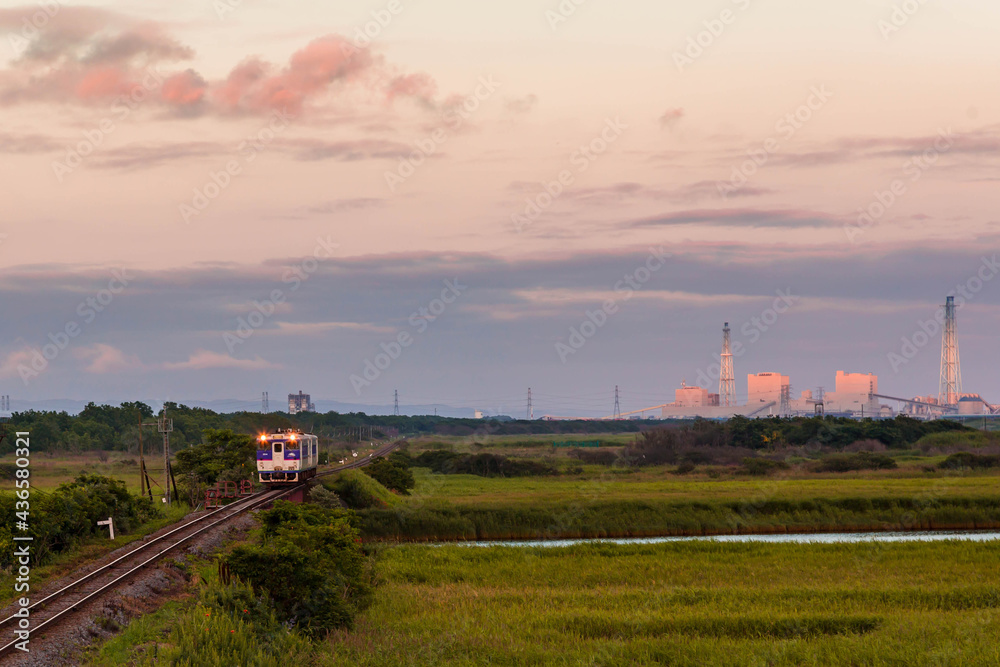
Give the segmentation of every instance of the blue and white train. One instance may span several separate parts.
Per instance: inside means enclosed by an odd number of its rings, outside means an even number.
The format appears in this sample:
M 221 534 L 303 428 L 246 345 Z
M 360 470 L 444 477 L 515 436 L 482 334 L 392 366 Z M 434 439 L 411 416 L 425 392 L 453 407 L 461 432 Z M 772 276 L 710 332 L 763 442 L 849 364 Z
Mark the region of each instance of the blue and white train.
M 269 486 L 278 486 L 301 482 L 316 475 L 318 460 L 318 436 L 289 429 L 277 429 L 276 433 L 260 435 L 258 439 L 257 460 L 257 467 L 260 483 Z

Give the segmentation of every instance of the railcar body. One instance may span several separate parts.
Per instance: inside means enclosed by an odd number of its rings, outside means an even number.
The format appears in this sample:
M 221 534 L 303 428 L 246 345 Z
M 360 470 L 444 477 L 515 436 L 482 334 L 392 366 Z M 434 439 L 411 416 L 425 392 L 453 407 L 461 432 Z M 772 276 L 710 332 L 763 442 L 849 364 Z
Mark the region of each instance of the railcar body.
M 278 486 L 294 484 L 315 476 L 318 462 L 318 436 L 306 434 L 296 431 L 280 429 L 274 433 L 260 435 L 257 439 L 257 467 L 260 483 L 269 486 Z

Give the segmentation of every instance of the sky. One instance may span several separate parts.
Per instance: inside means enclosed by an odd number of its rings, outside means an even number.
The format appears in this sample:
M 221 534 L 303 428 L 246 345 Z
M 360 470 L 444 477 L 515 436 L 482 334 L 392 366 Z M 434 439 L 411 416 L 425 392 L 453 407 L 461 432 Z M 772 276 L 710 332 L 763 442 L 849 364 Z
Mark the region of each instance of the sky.
M 317 399 L 372 406 L 445 404 L 522 416 L 530 386 L 535 415 L 610 415 L 618 385 L 624 412 L 666 403 L 683 381 L 716 390 L 723 323 L 728 321 L 742 352 L 735 359 L 737 394 L 746 396 L 746 374 L 773 370 L 790 376 L 793 392 L 832 386 L 836 370 L 878 373 L 881 392 L 894 396 L 937 395 L 940 355 L 939 306 L 956 294 L 964 389 L 999 403 L 994 336 L 999 327 L 1000 88 L 995 85 L 1000 56 L 994 34 L 1000 6 L 986 0 L 808 3 L 785 0 L 714 0 L 708 3 L 591 0 L 480 2 L 437 0 L 351 2 L 246 0 L 58 2 L 0 6 L 0 389 L 16 409 L 42 400 L 230 400 L 252 406 L 268 390 L 273 408 L 300 389 Z

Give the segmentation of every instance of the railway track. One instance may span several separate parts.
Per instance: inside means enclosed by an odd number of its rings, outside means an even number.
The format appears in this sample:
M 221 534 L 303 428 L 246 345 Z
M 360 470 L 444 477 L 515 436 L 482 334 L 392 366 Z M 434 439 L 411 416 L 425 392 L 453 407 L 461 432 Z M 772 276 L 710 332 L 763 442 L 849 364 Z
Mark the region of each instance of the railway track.
M 378 449 L 367 456 L 327 471 L 317 473 L 314 477 L 322 477 L 334 474 L 344 470 L 363 467 L 371 463 L 376 458 L 385 456 L 403 445 L 406 441 L 401 439 L 387 444 Z
M 118 587 L 139 571 L 161 559 L 174 549 L 193 540 L 215 527 L 241 514 L 272 502 L 294 491 L 296 487 L 288 489 L 266 491 L 237 502 L 207 513 L 152 539 L 147 540 L 135 548 L 52 592 L 29 606 L 31 626 L 27 635 L 32 640 L 47 627 L 53 627 L 57 622 L 100 596 Z M 22 617 L 10 616 L 0 620 L 0 632 L 13 634 L 13 626 L 17 626 Z M 0 647 L 0 659 L 14 650 L 16 644 L 23 640 L 23 636 L 12 640 Z
M 31 624 L 28 634 L 29 639 L 37 638 L 44 629 L 53 627 L 59 622 L 88 603 L 117 588 L 141 570 L 157 562 L 170 552 L 239 515 L 271 503 L 300 489 L 304 484 L 297 484 L 291 487 L 265 491 L 207 513 L 146 541 L 130 551 L 64 585 L 28 606 Z M 344 470 L 360 468 L 370 464 L 375 458 L 386 455 L 399 448 L 405 441 L 399 440 L 383 446 L 368 456 L 317 474 L 317 478 L 335 474 Z M 12 635 L 22 617 L 10 616 L 0 620 L 0 633 Z M 0 647 L 0 661 L 9 655 L 25 637 L 16 637 Z

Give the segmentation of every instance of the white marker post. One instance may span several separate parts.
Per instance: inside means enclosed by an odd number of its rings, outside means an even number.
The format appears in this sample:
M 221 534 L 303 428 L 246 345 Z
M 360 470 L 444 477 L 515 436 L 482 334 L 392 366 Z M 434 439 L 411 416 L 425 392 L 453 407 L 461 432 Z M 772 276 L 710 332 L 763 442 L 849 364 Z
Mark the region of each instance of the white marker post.
M 109 517 L 106 521 L 98 521 L 96 525 L 102 526 L 100 525 L 105 525 L 109 526 L 110 534 L 110 538 L 112 541 L 115 539 L 113 523 L 113 517 Z

